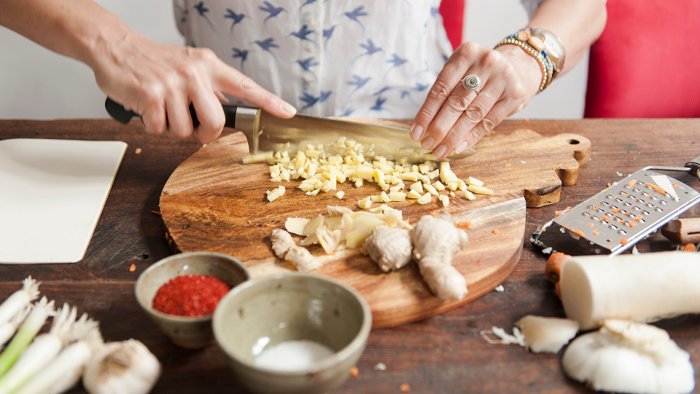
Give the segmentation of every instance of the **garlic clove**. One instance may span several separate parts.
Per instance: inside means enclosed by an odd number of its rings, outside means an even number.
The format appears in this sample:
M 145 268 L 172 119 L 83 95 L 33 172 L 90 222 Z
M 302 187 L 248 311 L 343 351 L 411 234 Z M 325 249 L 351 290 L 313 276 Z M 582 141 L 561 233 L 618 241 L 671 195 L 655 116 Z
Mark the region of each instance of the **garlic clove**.
M 536 353 L 545 352 L 552 353 L 556 353 L 574 337 L 575 337 L 579 329 L 579 325 L 576 321 L 568 319 L 527 315 L 514 324 L 519 327 L 524 337 L 525 345 L 532 351 Z

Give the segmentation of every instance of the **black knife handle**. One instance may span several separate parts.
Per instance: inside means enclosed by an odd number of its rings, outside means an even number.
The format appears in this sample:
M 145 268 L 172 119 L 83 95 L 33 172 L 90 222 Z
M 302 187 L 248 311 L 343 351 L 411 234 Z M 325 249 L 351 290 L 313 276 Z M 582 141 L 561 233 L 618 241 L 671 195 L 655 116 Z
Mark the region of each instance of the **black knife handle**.
M 134 117 L 142 117 L 137 113 L 130 110 L 108 97 L 106 98 L 105 104 L 105 108 L 112 118 L 123 124 L 127 124 Z M 225 115 L 225 127 L 229 127 L 234 128 L 236 121 L 236 114 L 238 107 L 234 105 L 222 105 Z M 193 105 L 189 104 L 189 109 L 192 121 L 193 127 L 198 127 L 200 123 Z

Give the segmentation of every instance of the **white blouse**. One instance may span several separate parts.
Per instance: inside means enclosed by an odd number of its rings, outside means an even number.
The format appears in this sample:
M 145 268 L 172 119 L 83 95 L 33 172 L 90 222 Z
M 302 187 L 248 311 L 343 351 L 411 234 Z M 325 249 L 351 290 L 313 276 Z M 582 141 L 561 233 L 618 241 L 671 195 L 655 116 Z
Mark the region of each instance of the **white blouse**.
M 177 25 L 189 45 L 209 47 L 223 60 L 292 104 L 302 113 L 321 116 L 347 116 L 397 118 L 410 118 L 414 116 L 452 50 L 446 35 L 438 8 L 441 0 L 178 0 L 174 0 Z

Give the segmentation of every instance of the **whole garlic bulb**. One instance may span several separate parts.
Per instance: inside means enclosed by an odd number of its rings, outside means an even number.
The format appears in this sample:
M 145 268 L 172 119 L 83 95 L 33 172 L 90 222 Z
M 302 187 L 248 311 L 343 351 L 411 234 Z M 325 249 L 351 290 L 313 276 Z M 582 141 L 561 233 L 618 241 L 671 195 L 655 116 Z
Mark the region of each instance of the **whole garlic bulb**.
M 160 373 L 160 365 L 157 359 L 147 348 L 144 344 L 139 341 L 131 339 L 126 341 L 108 343 L 98 350 L 86 368 L 83 377 L 83 383 L 88 392 L 95 394 L 117 394 L 121 393 L 140 394 L 145 394 L 149 392 L 156 382 Z
M 620 320 L 606 320 L 600 330 L 580 336 L 569 345 L 564 354 L 562 362 L 566 374 L 577 381 L 588 382 L 593 389 L 615 392 L 636 393 L 682 393 L 691 392 L 694 387 L 694 370 L 690 362 L 689 354 L 677 346 L 666 331 L 650 325 Z

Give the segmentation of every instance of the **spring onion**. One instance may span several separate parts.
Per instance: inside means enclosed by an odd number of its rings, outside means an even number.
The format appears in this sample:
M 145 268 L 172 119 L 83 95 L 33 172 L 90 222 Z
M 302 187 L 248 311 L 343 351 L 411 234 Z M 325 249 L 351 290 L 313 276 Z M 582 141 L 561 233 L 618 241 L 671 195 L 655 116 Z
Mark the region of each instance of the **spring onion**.
M 34 305 L 32 310 L 10 343 L 0 355 L 0 377 L 3 377 L 12 367 L 42 327 L 49 315 L 53 313 L 53 301 L 49 302 L 46 297 L 42 297 L 40 301 Z
M 22 288 L 11 295 L 0 305 L 0 323 L 8 322 L 34 300 L 39 296 L 39 284 L 30 276 L 23 280 L 23 284 Z
M 31 305 L 28 305 L 24 307 L 25 308 L 13 317 L 7 322 L 0 324 L 0 347 L 1 347 L 10 340 L 17 330 L 18 326 L 22 323 L 32 309 Z
M 65 303 L 53 320 L 50 332 L 36 336 L 33 341 L 22 353 L 18 360 L 0 380 L 0 393 L 13 392 L 33 377 L 52 360 L 56 357 L 65 344 L 75 337 L 73 326 L 75 324 L 77 312 L 76 308 L 66 305 Z M 22 334 L 23 326 L 18 335 Z M 10 350 L 11 343 L 7 350 Z M 28 323 L 31 316 L 27 320 Z
M 103 346 L 102 338 L 97 323 L 84 314 L 74 325 L 74 332 L 81 333 L 88 331 L 83 337 L 66 346 L 42 371 L 21 387 L 17 394 L 61 393 L 69 390 L 79 381 L 86 365 L 96 350 Z

